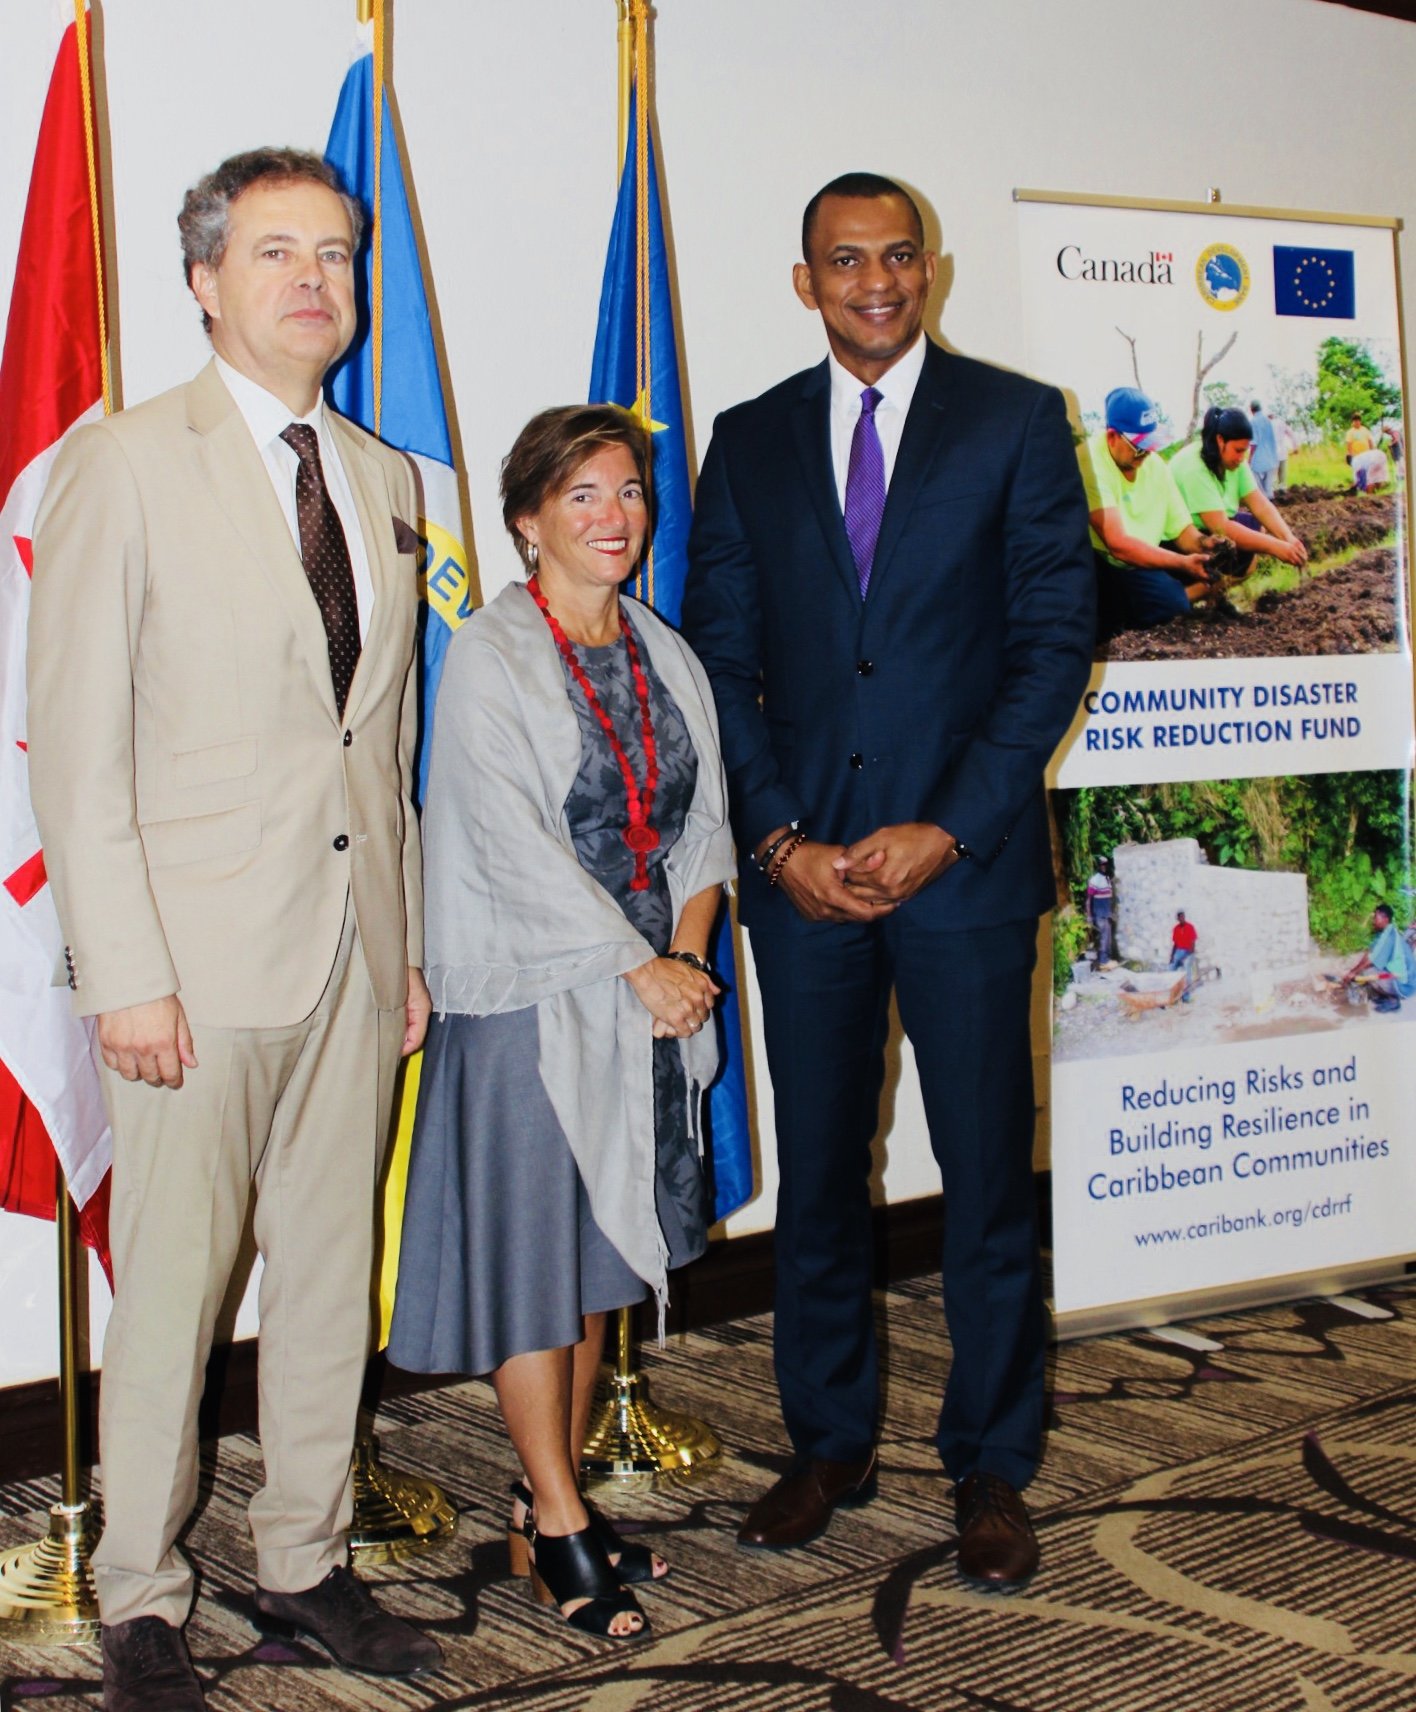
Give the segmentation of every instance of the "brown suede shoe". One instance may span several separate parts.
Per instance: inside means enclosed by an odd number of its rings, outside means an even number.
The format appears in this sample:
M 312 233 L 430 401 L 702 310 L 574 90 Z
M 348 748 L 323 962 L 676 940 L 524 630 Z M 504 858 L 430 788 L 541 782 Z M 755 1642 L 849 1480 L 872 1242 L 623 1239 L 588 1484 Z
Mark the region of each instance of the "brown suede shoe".
M 204 1712 L 205 1702 L 201 1686 L 193 1668 L 182 1632 L 157 1616 L 145 1616 L 102 1627 L 103 1712 Z
M 750 1509 L 736 1538 L 741 1546 L 758 1549 L 782 1550 L 807 1544 L 825 1532 L 835 1508 L 853 1508 L 869 1502 L 876 1494 L 877 1459 L 874 1451 L 864 1462 L 846 1462 L 818 1459 L 806 1463 L 779 1479 Z
M 346 1669 L 375 1675 L 410 1676 L 438 1667 L 443 1655 L 436 1640 L 379 1607 L 368 1588 L 345 1566 L 336 1566 L 316 1587 L 296 1594 L 275 1593 L 258 1587 L 255 1596 L 258 1627 L 265 1633 L 287 1638 L 303 1636 L 315 1639 Z
M 976 1471 L 955 1487 L 956 1521 L 959 1535 L 957 1559 L 960 1575 L 986 1589 L 1009 1590 L 1019 1587 L 1032 1576 L 1039 1564 L 1039 1549 L 1024 1500 L 1014 1488 L 993 1475 Z

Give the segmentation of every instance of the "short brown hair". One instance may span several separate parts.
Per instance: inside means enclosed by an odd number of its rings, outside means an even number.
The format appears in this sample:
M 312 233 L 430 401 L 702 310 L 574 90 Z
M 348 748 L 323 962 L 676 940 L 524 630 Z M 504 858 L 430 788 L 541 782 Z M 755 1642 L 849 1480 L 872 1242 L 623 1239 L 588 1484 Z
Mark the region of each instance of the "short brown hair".
M 562 490 L 576 471 L 600 449 L 624 445 L 631 453 L 649 505 L 652 534 L 651 458 L 649 438 L 642 425 L 626 410 L 612 403 L 554 407 L 540 412 L 525 425 L 502 464 L 500 482 L 504 523 L 525 566 L 529 571 L 528 544 L 517 527 L 517 520 L 537 514 L 550 498 Z
M 365 221 L 361 204 L 346 191 L 336 170 L 318 154 L 289 148 L 262 147 L 229 157 L 187 191 L 178 217 L 185 280 L 190 288 L 194 267 L 199 264 L 219 268 L 229 240 L 231 204 L 257 184 L 286 184 L 302 181 L 317 183 L 333 191 L 342 202 L 350 222 L 353 249 L 358 250 Z M 203 326 L 210 333 L 211 319 L 203 310 Z

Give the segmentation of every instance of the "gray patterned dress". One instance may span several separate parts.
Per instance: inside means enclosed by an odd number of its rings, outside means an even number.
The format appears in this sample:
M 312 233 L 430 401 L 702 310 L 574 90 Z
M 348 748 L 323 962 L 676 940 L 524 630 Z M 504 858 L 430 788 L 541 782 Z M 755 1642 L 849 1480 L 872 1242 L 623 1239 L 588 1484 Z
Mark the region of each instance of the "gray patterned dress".
M 489 1372 L 514 1354 L 578 1343 L 583 1313 L 615 1309 L 641 1299 L 647 1290 L 595 1224 L 568 1142 L 540 1081 L 537 1009 L 480 1017 L 453 1013 L 432 1019 L 424 1052 L 403 1227 L 418 1238 L 402 1248 L 389 1355 L 395 1363 L 415 1371 Z M 632 924 L 660 953 L 668 948 L 674 925 L 664 860 L 681 834 L 694 791 L 698 763 L 680 711 L 650 664 L 641 642 L 660 775 L 652 816 L 662 841 L 648 857 L 649 889 L 633 892 L 634 857 L 622 839 L 627 817 L 624 781 L 608 739 L 563 661 L 567 693 L 580 721 L 582 763 L 564 809 L 580 864 L 612 895 Z M 706 1188 L 688 1120 L 686 1084 L 676 1041 L 654 1041 L 656 1207 L 672 1268 L 699 1256 L 706 1245 Z M 637 781 L 645 777 L 641 721 L 626 648 L 622 640 L 601 648 L 576 647 L 577 656 L 627 753 Z

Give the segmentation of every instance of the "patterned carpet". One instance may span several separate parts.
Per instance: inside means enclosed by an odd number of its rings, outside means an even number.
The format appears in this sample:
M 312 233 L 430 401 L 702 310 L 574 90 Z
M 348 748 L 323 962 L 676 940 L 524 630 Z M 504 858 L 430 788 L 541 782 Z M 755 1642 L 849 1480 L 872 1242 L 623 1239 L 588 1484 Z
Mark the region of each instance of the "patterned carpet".
M 215 1712 L 513 1709 L 525 1712 L 1121 1712 L 1416 1712 L 1416 1282 L 1364 1292 L 1365 1311 L 1313 1300 L 1188 1325 L 1223 1348 L 1191 1351 L 1141 1332 L 1064 1345 L 1055 1358 L 1052 1426 L 1044 1468 L 1031 1490 L 1044 1564 L 1030 1588 L 1008 1598 L 969 1591 L 954 1577 L 952 1530 L 930 1437 L 945 1359 L 934 1281 L 920 1280 L 882 1298 L 890 1380 L 879 1499 L 838 1519 L 824 1540 L 784 1557 L 737 1551 L 731 1534 L 747 1503 L 781 1465 L 766 1317 L 687 1337 L 644 1359 L 656 1398 L 710 1419 L 730 1450 L 699 1482 L 611 1502 L 674 1561 L 671 1580 L 644 1596 L 654 1627 L 649 1643 L 613 1648 L 560 1626 L 507 1576 L 502 1530 L 508 1462 L 489 1387 L 473 1383 L 391 1404 L 379 1421 L 385 1460 L 442 1480 L 463 1511 L 458 1541 L 415 1566 L 371 1572 L 388 1604 L 440 1634 L 447 1668 L 419 1684 L 389 1684 L 339 1673 L 319 1651 L 261 1642 L 246 1622 L 253 1562 L 242 1511 L 258 1481 L 257 1446 L 245 1437 L 222 1441 L 190 1545 L 205 1578 L 189 1637 Z M 97 1656 L 89 1649 L 20 1651 L 0 1639 L 0 1712 L 98 1706 Z M 36 1536 L 55 1492 L 44 1482 L 0 1490 L 0 1548 Z

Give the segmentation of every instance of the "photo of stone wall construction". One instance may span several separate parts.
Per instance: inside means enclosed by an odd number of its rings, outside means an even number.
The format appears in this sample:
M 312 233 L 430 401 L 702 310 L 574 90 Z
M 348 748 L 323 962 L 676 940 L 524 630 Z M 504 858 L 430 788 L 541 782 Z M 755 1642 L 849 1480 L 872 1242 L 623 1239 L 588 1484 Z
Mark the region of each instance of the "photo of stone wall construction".
M 1060 905 L 1053 917 L 1053 1055 L 1059 1062 L 1342 1030 L 1384 1028 L 1416 1014 L 1416 872 L 1413 868 L 1410 774 L 1387 770 L 1059 790 L 1051 794 L 1058 839 Z

